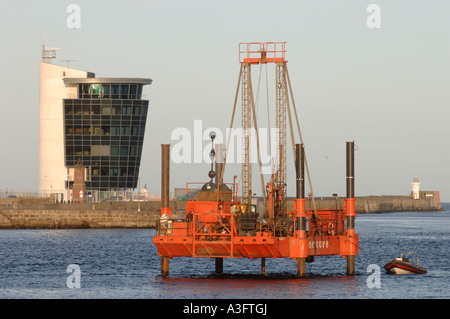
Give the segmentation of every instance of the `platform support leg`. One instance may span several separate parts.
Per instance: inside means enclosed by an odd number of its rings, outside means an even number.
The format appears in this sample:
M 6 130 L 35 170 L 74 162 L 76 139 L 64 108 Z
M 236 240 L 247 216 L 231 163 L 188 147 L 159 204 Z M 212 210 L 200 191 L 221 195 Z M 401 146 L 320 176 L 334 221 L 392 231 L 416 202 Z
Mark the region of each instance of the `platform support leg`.
M 215 271 L 218 275 L 219 274 L 223 273 L 223 258 L 215 258 Z
M 169 258 L 167 257 L 161 257 L 161 275 L 164 276 L 168 276 L 169 274 Z
M 265 268 L 266 270 L 265 263 L 265 258 L 261 258 L 261 275 L 265 275 Z
M 347 274 L 350 275 L 354 275 L 355 271 L 355 257 L 354 255 L 351 255 L 347 256 Z
M 347 211 L 347 229 L 346 231 L 349 237 L 353 237 L 355 233 L 355 219 L 356 215 L 355 210 L 355 201 L 354 182 L 355 178 L 354 171 L 354 141 L 350 142 L 346 142 L 347 164 L 346 163 L 347 169 L 346 173 L 347 177 L 346 185 L 347 187 L 347 195 L 345 200 L 345 204 Z M 352 276 L 355 272 L 355 255 L 347 255 L 347 274 Z
M 306 262 L 305 264 L 306 258 L 297 258 L 297 276 L 300 277 L 305 277 L 306 273 Z

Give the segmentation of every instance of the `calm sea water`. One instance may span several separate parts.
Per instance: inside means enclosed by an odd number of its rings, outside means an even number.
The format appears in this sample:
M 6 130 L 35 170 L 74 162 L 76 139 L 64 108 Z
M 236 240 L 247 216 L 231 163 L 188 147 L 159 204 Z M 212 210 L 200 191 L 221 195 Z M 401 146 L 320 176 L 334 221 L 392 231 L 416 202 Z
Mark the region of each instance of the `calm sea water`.
M 389 213 L 374 215 L 359 215 L 356 220 L 356 228 L 360 236 L 360 252 L 356 259 L 356 276 L 346 276 L 346 259 L 338 256 L 317 257 L 313 263 L 307 264 L 308 276 L 304 278 L 296 278 L 296 262 L 290 259 L 266 259 L 266 276 L 260 275 L 260 260 L 224 259 L 224 274 L 214 275 L 214 259 L 173 258 L 170 263 L 170 275 L 167 279 L 160 276 L 160 261 L 152 241 L 155 230 L 0 230 L 0 299 L 105 299 L 110 298 L 131 299 L 161 299 L 165 298 L 184 299 L 210 298 L 219 299 L 301 299 L 375 299 L 450 298 L 450 262 L 450 203 L 443 203 L 446 211 L 426 213 Z M 383 267 L 386 262 L 408 251 L 418 253 L 421 257 L 421 264 L 428 269 L 428 274 L 395 276 L 386 274 Z M 67 279 L 72 273 L 66 272 L 70 264 L 78 265 L 80 269 L 80 288 L 68 288 Z M 379 275 L 379 285 L 374 287 L 376 272 L 369 270 L 378 267 L 381 271 Z

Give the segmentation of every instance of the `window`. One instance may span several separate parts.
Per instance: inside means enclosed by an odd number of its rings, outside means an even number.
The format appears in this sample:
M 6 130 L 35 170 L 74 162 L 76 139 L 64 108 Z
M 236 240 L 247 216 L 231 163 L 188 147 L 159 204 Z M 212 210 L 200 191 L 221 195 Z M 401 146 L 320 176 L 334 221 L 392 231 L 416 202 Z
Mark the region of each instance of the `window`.
M 119 135 L 120 133 L 120 127 L 112 126 L 111 129 L 111 135 Z
M 72 126 L 66 126 L 66 135 L 72 135 L 74 132 L 74 130 Z
M 83 155 L 83 150 L 82 146 L 75 146 L 75 155 Z
M 111 90 L 111 85 L 107 84 L 103 84 L 103 97 L 106 98 L 110 98 Z
M 101 94 L 102 92 L 102 85 L 100 84 L 91 84 L 90 87 L 90 92 L 93 94 Z
M 136 99 L 136 95 L 137 91 L 136 85 L 130 85 L 130 99 Z
M 110 176 L 118 176 L 118 168 L 110 168 Z
M 83 146 L 83 155 L 88 156 L 92 155 L 91 154 L 91 146 Z
M 132 107 L 130 106 L 123 106 L 122 109 L 122 114 L 125 115 L 131 115 Z
M 75 155 L 74 148 L 73 146 L 66 146 L 66 154 L 69 155 Z
M 83 105 L 83 114 L 87 115 L 91 114 L 90 107 L 90 105 Z
M 110 153 L 111 156 L 117 155 L 115 156 L 119 155 L 119 147 L 117 146 L 111 146 Z
M 121 113 L 121 106 L 119 105 L 113 105 L 112 108 L 112 115 L 120 115 Z
M 111 85 L 111 98 L 118 98 L 119 96 L 119 87 L 121 86 L 117 85 Z
M 80 84 L 79 87 L 79 97 L 82 98 L 86 98 L 90 97 L 89 94 L 89 84 Z
M 74 105 L 74 114 L 80 115 L 81 113 L 81 105 Z
M 66 102 L 65 109 L 65 114 L 73 114 L 73 106 L 70 104 Z
M 101 114 L 100 111 L 100 105 L 92 105 L 92 113 L 95 114 Z
M 110 134 L 110 127 L 108 126 L 102 126 L 102 134 L 107 135 L 109 136 Z
M 101 171 L 101 176 L 108 176 L 108 172 L 109 174 L 108 168 L 104 167 L 102 167 L 100 171 Z
M 120 156 L 128 156 L 128 147 L 120 147 Z
M 121 135 L 130 135 L 130 127 L 128 126 L 124 126 L 126 127 L 121 127 Z
M 103 135 L 103 131 L 101 127 L 98 126 L 94 126 L 93 129 L 93 134 L 96 135 Z
M 111 115 L 112 110 L 111 106 L 103 106 L 102 110 L 102 114 L 105 115 Z
M 120 86 L 120 90 L 121 98 L 124 99 L 128 99 L 129 90 L 129 86 L 127 85 L 122 85 Z
M 97 167 L 93 167 L 92 170 L 92 176 L 100 176 L 100 168 Z
M 91 154 L 94 156 L 109 156 L 110 154 L 110 147 L 105 145 L 92 145 L 91 148 Z

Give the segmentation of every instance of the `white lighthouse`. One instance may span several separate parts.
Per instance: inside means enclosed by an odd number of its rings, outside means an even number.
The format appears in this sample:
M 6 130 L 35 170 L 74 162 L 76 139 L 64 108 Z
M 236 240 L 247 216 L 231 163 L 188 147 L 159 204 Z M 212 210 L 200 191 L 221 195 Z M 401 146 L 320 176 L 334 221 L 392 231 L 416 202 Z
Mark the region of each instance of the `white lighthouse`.
M 419 199 L 420 189 L 420 182 L 417 176 L 413 179 L 412 186 L 412 195 L 413 199 Z

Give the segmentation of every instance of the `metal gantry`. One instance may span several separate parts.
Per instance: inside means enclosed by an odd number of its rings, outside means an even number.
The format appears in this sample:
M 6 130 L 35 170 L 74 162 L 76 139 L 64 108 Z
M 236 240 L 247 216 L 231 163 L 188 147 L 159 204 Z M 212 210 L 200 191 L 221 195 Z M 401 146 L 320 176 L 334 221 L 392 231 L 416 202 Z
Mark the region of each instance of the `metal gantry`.
M 276 118 L 277 140 L 277 152 L 278 167 L 276 173 L 276 187 L 277 199 L 275 203 L 275 216 L 284 213 L 286 208 L 285 206 L 286 202 L 285 198 L 286 188 L 286 176 L 287 172 L 286 163 L 286 121 L 287 99 L 287 89 L 285 73 L 286 67 L 286 62 L 282 62 L 276 64 Z
M 242 188 L 242 201 L 246 206 L 251 205 L 252 193 L 252 173 L 251 156 L 250 152 L 251 146 L 252 118 L 251 103 L 252 103 L 251 74 L 251 65 L 246 63 L 242 65 L 241 88 L 241 102 L 242 106 L 241 111 L 242 146 L 242 174 L 241 178 Z
M 285 57 L 285 42 L 268 42 L 264 43 L 254 42 L 250 43 L 241 43 L 239 49 L 239 59 L 241 66 L 230 128 L 233 127 L 234 118 L 239 91 L 240 87 L 241 99 L 242 160 L 242 170 L 241 181 L 242 193 L 241 200 L 244 205 L 250 206 L 252 201 L 252 171 L 251 144 L 252 140 L 256 140 L 257 153 L 260 170 L 261 186 L 263 194 L 264 204 L 264 215 L 267 215 L 267 208 L 264 178 L 260 168 L 262 167 L 259 147 L 259 138 L 253 94 L 251 75 L 251 64 L 276 63 L 276 118 L 277 140 L 277 152 L 275 160 L 277 166 L 272 177 L 272 182 L 274 186 L 274 191 L 277 195 L 274 205 L 275 214 L 283 214 L 286 209 L 286 200 L 285 202 L 287 172 L 286 165 L 286 114 L 289 107 L 288 100 L 288 94 L 287 69 Z M 226 150 L 228 151 L 230 137 L 229 133 Z M 225 167 L 227 152 L 225 155 L 223 171 Z M 254 134 L 256 139 L 251 135 Z

